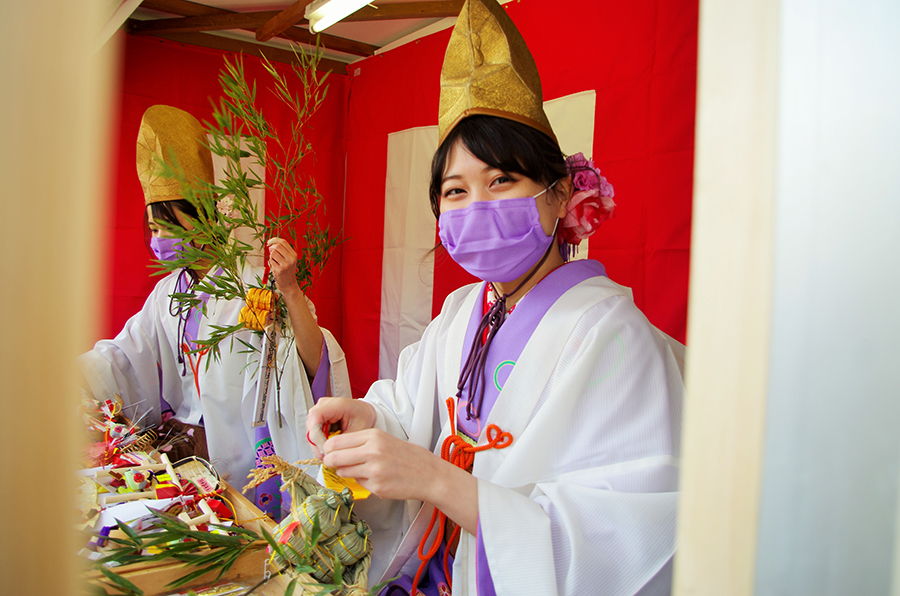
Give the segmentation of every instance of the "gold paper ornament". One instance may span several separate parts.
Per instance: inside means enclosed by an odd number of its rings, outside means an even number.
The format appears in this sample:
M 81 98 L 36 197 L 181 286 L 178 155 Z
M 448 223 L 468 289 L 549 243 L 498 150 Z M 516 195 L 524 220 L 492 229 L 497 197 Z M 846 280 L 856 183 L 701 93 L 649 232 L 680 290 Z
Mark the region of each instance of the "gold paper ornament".
M 180 180 L 163 177 L 160 159 L 172 167 L 176 166 L 183 172 L 185 180 L 196 190 L 202 188 L 203 183 L 212 184 L 214 180 L 212 158 L 204 128 L 194 116 L 180 109 L 164 105 L 154 105 L 147 109 L 143 115 L 137 140 L 136 155 L 137 171 L 145 198 L 145 204 L 182 199 L 183 193 Z
M 463 6 L 448 44 L 442 69 L 439 118 L 440 143 L 463 118 L 474 115 L 489 115 L 513 120 L 530 126 L 556 139 L 544 110 L 540 78 L 532 56 L 524 40 L 503 7 L 495 0 L 467 0 Z

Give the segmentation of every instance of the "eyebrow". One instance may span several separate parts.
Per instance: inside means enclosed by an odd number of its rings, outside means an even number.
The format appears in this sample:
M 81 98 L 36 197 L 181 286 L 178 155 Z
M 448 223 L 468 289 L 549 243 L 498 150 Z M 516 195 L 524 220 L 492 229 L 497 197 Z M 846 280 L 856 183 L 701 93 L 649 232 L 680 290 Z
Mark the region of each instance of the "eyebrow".
M 442 184 L 449 180 L 461 179 L 464 177 L 460 174 L 452 174 L 442 178 L 441 183 Z M 493 170 L 496 170 L 506 174 L 502 169 L 488 165 L 484 165 L 486 166 L 482 169 L 482 173 L 486 173 Z

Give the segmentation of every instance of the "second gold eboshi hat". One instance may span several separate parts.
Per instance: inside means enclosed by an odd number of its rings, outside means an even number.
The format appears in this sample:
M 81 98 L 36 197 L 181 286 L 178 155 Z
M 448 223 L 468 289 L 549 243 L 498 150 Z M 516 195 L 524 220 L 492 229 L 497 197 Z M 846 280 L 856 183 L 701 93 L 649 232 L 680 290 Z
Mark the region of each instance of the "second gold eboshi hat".
M 185 180 L 195 189 L 202 188 L 202 182 L 210 184 L 214 183 L 212 157 L 207 145 L 206 131 L 197 119 L 187 112 L 167 105 L 154 105 L 147 109 L 143 115 L 137 140 L 136 161 L 137 171 L 145 198 L 145 204 L 182 199 L 183 195 L 180 180 L 163 177 L 160 158 L 173 167 L 177 166 L 183 172 Z
M 523 39 L 503 7 L 495 0 L 467 0 L 462 8 L 448 45 L 441 74 L 439 125 L 440 143 L 464 117 L 475 115 L 489 115 L 514 120 L 532 127 L 556 139 L 544 110 L 540 79 L 534 60 Z

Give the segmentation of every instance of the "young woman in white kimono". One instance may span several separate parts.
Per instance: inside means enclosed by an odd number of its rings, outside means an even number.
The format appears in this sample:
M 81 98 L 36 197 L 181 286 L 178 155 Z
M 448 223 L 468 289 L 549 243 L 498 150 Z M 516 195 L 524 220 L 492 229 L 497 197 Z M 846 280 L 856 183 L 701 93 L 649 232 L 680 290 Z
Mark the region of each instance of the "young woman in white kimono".
M 580 155 L 565 161 L 542 109 L 539 79 L 529 52 L 502 7 L 493 0 L 467 0 L 453 33 L 442 73 L 440 146 L 433 160 L 431 198 L 443 246 L 461 266 L 485 281 L 453 292 L 418 342 L 401 353 L 396 381 L 376 381 L 363 400 L 323 399 L 312 409 L 306 423 L 317 450 L 340 475 L 355 478 L 377 496 L 357 503 L 356 510 L 375 530 L 371 583 L 398 577 L 382 593 L 392 596 L 411 593 L 488 595 L 557 594 L 649 595 L 669 593 L 675 535 L 682 392 L 681 346 L 654 328 L 634 305 L 629 291 L 606 278 L 602 264 L 589 260 L 564 263 L 571 247 L 558 245 L 558 236 L 575 241 L 591 232 L 612 208 L 612 188 Z M 344 431 L 326 440 L 323 430 L 337 424 Z
M 311 457 L 311 450 L 305 438 L 305 417 L 317 398 L 326 395 L 351 395 L 343 352 L 331 334 L 317 325 L 312 303 L 305 297 L 296 282 L 296 253 L 283 238 L 269 240 L 269 267 L 287 307 L 295 349 L 278 349 L 277 358 L 280 377 L 280 397 L 275 399 L 275 383 L 271 384 L 266 426 L 251 427 L 257 385 L 259 352 L 248 354 L 237 338 L 260 348 L 260 336 L 246 329 L 238 332 L 234 341 L 221 346 L 221 358 L 189 352 L 197 347 L 196 340 L 208 337 L 212 325 L 236 325 L 244 301 L 206 299 L 206 317 L 196 309 L 184 309 L 170 296 L 177 292 L 189 292 L 196 281 L 206 275 L 216 275 L 216 265 L 207 262 L 199 269 L 182 269 L 159 280 L 140 311 L 128 320 L 116 339 L 98 341 L 94 348 L 78 358 L 87 383 L 94 396 L 104 399 L 118 393 L 127 405 L 135 404 L 137 412 L 149 411 L 148 423 L 156 425 L 169 416 L 187 425 L 203 426 L 210 460 L 225 478 L 240 486 L 261 456 L 277 453 L 289 461 Z M 206 133 L 194 116 L 176 108 L 160 105 L 149 108 L 143 117 L 137 151 L 138 172 L 144 190 L 151 249 L 159 260 L 173 259 L 181 246 L 162 223 L 189 228 L 198 211 L 182 197 L 179 182 L 154 175 L 154 152 L 168 160 L 172 151 L 188 179 L 213 183 L 212 159 L 205 143 Z M 278 517 L 282 498 L 275 484 L 258 487 L 255 501 L 264 511 Z M 264 273 L 248 266 L 243 273 L 245 283 L 253 282 Z M 290 346 L 288 337 L 282 339 L 282 346 Z

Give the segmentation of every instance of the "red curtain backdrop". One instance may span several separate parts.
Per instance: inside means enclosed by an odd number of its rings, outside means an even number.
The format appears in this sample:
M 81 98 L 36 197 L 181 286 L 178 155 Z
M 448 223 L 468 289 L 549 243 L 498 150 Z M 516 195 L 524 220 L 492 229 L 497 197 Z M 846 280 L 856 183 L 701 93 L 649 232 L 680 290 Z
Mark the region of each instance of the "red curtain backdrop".
M 636 0 L 624 3 L 611 0 L 517 0 L 505 6 L 530 47 L 542 77 L 545 101 L 590 89 L 597 91 L 593 158 L 616 189 L 617 214 L 591 239 L 589 256 L 604 263 L 612 279 L 633 289 L 637 304 L 654 324 L 683 342 L 686 328 L 696 74 L 698 0 Z M 317 153 L 309 169 L 326 201 L 326 222 L 345 239 L 311 293 L 322 324 L 333 332 L 347 354 L 354 396 L 362 396 L 378 375 L 382 254 L 384 213 L 387 137 L 390 133 L 437 123 L 440 70 L 450 31 L 446 30 L 349 66 L 348 75 L 331 75 L 327 100 L 306 131 Z M 155 39 L 128 36 L 125 42 L 119 124 L 116 135 L 107 252 L 108 289 L 102 337 L 112 337 L 141 306 L 158 278 L 151 277 L 142 228 L 143 199 L 135 171 L 135 141 L 142 112 L 152 104 L 164 103 L 187 110 L 202 120 L 211 118 L 210 98 L 220 96 L 217 77 L 227 53 Z M 446 257 L 435 264 L 433 307 L 435 314 L 448 293 L 473 279 Z M 289 116 L 275 98 L 260 90 L 264 113 L 280 127 Z M 249 75 L 263 84 L 267 77 L 257 59 L 248 56 L 244 61 Z
M 188 111 L 200 120 L 212 120 L 211 98 L 217 101 L 221 94 L 218 75 L 224 64 L 223 55 L 235 60 L 234 54 L 146 37 L 125 36 L 118 127 L 113 140 L 113 159 L 106 256 L 107 283 L 105 317 L 101 322 L 100 337 L 113 337 L 119 332 L 127 319 L 141 308 L 146 298 L 159 278 L 151 275 L 151 254 L 144 241 L 143 223 L 144 201 L 135 166 L 135 146 L 142 113 L 153 104 L 166 104 Z M 324 105 L 311 121 L 305 133 L 315 149 L 313 159 L 304 165 L 305 173 L 314 178 L 318 189 L 325 199 L 324 219 L 333 233 L 339 233 L 342 222 L 344 174 L 344 124 L 347 107 L 348 78 L 342 74 L 331 74 L 328 79 L 329 88 Z M 316 305 L 320 323 L 334 332 L 340 339 L 340 280 L 341 248 L 338 247 L 310 295 Z M 263 112 L 271 124 L 280 130 L 289 131 L 290 111 L 267 90 L 270 78 L 257 58 L 245 55 L 244 64 L 248 79 L 257 80 L 257 96 Z M 289 65 L 275 64 L 279 71 L 290 81 L 294 80 Z M 267 195 L 266 204 L 271 207 L 276 199 Z
M 592 88 L 597 91 L 593 159 L 616 189 L 617 215 L 591 239 L 589 256 L 604 263 L 610 278 L 633 289 L 636 303 L 654 324 L 684 342 L 686 323 L 693 162 L 698 4 L 696 0 L 635 0 L 627 3 L 610 0 L 518 0 L 504 5 L 530 47 L 541 74 L 545 101 Z M 350 66 L 349 108 L 345 126 L 347 171 L 342 275 L 342 343 L 348 358 L 354 395 L 360 397 L 377 377 L 383 232 L 384 218 L 384 189 L 388 133 L 437 124 L 440 70 L 450 31 L 446 30 Z M 434 313 L 438 312 L 446 294 L 473 279 L 449 260 L 437 259 L 434 280 Z

